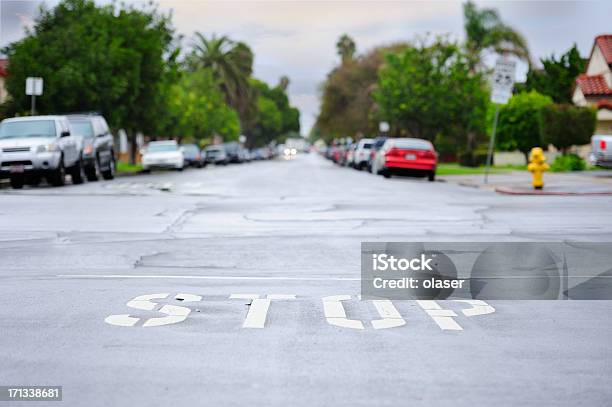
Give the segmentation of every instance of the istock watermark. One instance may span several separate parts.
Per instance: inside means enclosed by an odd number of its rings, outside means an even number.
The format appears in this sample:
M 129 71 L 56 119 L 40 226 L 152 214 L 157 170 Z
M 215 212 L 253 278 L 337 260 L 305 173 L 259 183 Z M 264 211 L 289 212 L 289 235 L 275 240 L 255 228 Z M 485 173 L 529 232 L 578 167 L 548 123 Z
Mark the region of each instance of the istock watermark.
M 489 300 L 493 299 L 546 300 L 612 299 L 612 243 L 553 242 L 549 243 L 517 242 L 363 242 L 361 246 L 361 293 L 363 299 L 390 299 L 394 300 L 411 299 L 472 299 Z

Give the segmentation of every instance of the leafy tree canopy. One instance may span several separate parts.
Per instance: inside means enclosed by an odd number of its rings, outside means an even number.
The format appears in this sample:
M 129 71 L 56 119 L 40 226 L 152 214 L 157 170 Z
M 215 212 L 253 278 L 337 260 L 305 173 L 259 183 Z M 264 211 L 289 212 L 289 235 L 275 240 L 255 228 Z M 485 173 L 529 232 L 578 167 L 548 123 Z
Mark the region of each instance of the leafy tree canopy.
M 524 90 L 535 90 L 552 98 L 555 103 L 571 103 L 572 91 L 576 77 L 584 71 L 586 63 L 581 57 L 575 45 L 557 60 L 554 55 L 549 58 L 540 60 L 543 66 L 543 70 L 536 70 L 532 69 L 528 72 Z
M 10 45 L 4 51 L 10 59 L 10 74 L 5 85 L 12 96 L 12 113 L 27 112 L 30 100 L 23 92 L 26 76 L 39 76 L 44 78 L 44 94 L 36 99 L 38 113 L 62 113 L 78 111 L 98 111 L 105 115 L 112 126 L 153 132 L 159 125 L 159 113 L 165 100 L 163 88 L 178 52 L 172 47 L 173 32 L 170 22 L 170 16 L 162 15 L 151 5 L 138 9 L 133 7 L 110 5 L 99 7 L 91 0 L 65 0 L 52 9 L 42 9 L 33 29 L 25 38 Z
M 469 59 L 458 45 L 438 38 L 431 45 L 423 44 L 405 50 L 398 54 L 389 53 L 386 57 L 386 63 L 379 72 L 378 89 L 373 93 L 380 110 L 380 117 L 391 124 L 393 134 L 400 136 L 409 136 L 434 140 L 442 138 L 457 140 L 466 138 L 469 133 L 474 132 L 481 135 L 484 133 L 488 94 L 483 77 L 478 73 L 471 73 L 469 69 Z

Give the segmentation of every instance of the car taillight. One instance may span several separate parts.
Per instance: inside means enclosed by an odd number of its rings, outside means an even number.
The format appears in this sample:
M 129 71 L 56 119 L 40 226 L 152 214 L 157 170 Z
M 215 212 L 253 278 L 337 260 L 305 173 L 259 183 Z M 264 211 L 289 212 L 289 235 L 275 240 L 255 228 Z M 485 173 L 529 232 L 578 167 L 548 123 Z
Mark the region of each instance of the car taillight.
M 600 148 L 601 150 L 605 150 L 606 148 L 606 141 L 604 140 L 600 140 Z
M 425 158 L 430 159 L 435 159 L 436 157 L 435 153 L 433 151 L 427 150 L 428 151 L 424 151 L 422 155 L 424 159 Z
M 392 148 L 384 155 L 387 156 L 399 156 L 400 154 L 399 150 Z

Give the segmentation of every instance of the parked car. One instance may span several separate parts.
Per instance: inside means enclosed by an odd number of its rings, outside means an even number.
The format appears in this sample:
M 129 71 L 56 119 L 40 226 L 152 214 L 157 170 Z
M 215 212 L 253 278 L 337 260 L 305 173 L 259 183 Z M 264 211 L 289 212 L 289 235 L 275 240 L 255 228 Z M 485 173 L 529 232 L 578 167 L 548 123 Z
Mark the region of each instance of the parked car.
M 242 150 L 240 146 L 237 142 L 231 142 L 229 143 L 223 144 L 227 157 L 229 163 L 242 163 L 244 158 Z
M 373 139 L 361 139 L 356 145 L 355 150 L 353 154 L 352 165 L 355 169 L 361 170 L 366 167 L 367 167 L 371 150 L 373 143 Z
M 435 181 L 435 174 L 437 163 L 437 154 L 431 142 L 422 139 L 410 138 L 393 138 L 387 140 L 376 154 L 373 163 L 373 173 L 382 175 L 386 178 L 396 175 L 403 175 L 422 176 L 426 177 L 431 181 Z
M 345 155 L 345 159 L 343 165 L 350 167 L 354 167 L 354 156 L 357 145 L 358 144 L 354 143 L 352 144 L 351 144 L 347 147 Z
M 194 144 L 186 144 L 181 146 L 184 156 L 186 166 L 192 166 L 197 168 L 201 168 L 206 165 L 206 162 L 202 155 L 202 154 L 198 146 Z
M 608 168 L 612 168 L 612 135 L 594 135 L 591 139 L 591 144 L 592 150 L 589 156 L 589 160 L 592 165 Z
M 51 185 L 58 186 L 64 185 L 66 173 L 70 174 L 73 184 L 79 184 L 83 182 L 81 171 L 81 164 L 76 137 L 72 134 L 70 124 L 66 116 L 31 116 L 5 119 L 0 124 L 0 176 L 9 177 L 12 188 L 22 188 L 25 183 L 35 185 L 39 183 L 43 175 Z
M 206 164 L 207 163 L 218 165 L 227 165 L 228 161 L 227 155 L 225 149 L 222 145 L 213 145 L 205 148 L 204 152 Z
M 100 175 L 107 180 L 113 179 L 115 175 L 116 165 L 113 136 L 106 121 L 103 116 L 95 114 L 76 114 L 67 116 L 74 134 L 79 140 L 79 149 L 84 173 L 89 181 L 97 181 Z
M 270 150 L 267 148 L 258 148 L 253 151 L 253 159 L 256 160 L 266 160 L 270 158 L 271 156 Z
M 154 141 L 149 143 L 143 151 L 142 158 L 142 162 L 143 170 L 148 171 L 152 169 L 162 169 L 160 168 L 175 169 L 181 171 L 184 169 L 185 161 L 183 152 L 177 142 L 173 140 L 169 140 L 165 141 Z
M 372 170 L 373 162 L 377 152 L 384 144 L 388 138 L 389 137 L 378 137 L 373 140 L 372 144 L 368 158 L 367 167 L 368 171 L 373 172 Z

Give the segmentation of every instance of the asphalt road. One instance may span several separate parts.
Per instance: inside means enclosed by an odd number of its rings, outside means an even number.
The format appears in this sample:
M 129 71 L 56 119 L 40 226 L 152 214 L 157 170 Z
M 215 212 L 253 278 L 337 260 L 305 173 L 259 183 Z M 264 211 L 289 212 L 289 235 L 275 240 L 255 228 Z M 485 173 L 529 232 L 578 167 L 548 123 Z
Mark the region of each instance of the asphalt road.
M 543 406 L 608 405 L 612 399 L 612 301 L 491 301 L 494 312 L 469 316 L 470 304 L 448 301 L 424 304 L 409 300 L 383 304 L 358 300 L 361 241 L 612 241 L 612 197 L 506 196 L 450 183 L 396 178 L 388 179 L 337 167 L 315 155 L 293 159 L 145 175 L 59 188 L 42 187 L 20 190 L 0 189 L 0 385 L 63 385 L 63 406 L 224 406 L 228 405 L 361 406 L 433 405 L 438 406 Z M 425 309 L 432 306 L 454 311 L 453 324 L 438 324 Z M 351 322 L 345 328 L 340 303 Z

